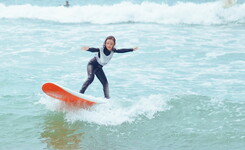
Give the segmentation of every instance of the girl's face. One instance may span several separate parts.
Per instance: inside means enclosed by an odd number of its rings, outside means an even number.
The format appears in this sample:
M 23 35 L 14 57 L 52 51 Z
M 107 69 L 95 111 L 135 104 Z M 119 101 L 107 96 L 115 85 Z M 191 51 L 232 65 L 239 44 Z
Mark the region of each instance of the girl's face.
M 106 45 L 107 50 L 111 51 L 113 48 L 115 44 L 113 40 L 111 39 L 107 39 L 106 42 L 105 47 Z

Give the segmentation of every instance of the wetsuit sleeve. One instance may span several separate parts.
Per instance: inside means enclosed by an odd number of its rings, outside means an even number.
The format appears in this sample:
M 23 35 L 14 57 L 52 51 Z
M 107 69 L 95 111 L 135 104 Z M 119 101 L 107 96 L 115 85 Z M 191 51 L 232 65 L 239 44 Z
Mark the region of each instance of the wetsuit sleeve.
M 133 51 L 132 47 L 131 49 L 114 49 L 113 51 L 116 53 L 120 53 L 133 52 Z
M 86 51 L 95 52 L 99 52 L 99 48 L 90 48 Z

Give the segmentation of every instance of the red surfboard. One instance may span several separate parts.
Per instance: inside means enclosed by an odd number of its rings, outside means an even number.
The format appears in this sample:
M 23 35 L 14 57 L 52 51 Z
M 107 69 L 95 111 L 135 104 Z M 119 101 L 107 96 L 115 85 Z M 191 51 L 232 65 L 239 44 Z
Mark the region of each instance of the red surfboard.
M 49 82 L 42 84 L 42 89 L 45 94 L 51 97 L 65 102 L 71 104 L 71 103 L 80 107 L 85 107 L 83 108 L 90 107 L 96 104 L 105 103 L 106 101 L 101 99 L 95 98 L 91 96 L 85 95 L 71 90 L 67 88 L 61 86 L 57 84 Z

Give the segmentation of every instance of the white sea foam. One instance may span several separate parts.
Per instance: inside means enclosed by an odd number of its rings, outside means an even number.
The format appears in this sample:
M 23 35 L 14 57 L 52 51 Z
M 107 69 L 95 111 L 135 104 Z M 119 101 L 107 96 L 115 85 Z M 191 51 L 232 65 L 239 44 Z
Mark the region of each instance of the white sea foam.
M 204 3 L 197 4 L 193 3 L 178 3 L 172 6 L 164 3 L 160 4 L 155 3 L 151 2 L 143 2 L 140 4 L 134 4 L 130 2 L 124 2 L 112 5 L 93 5 L 75 6 L 68 8 L 62 6 L 54 7 L 45 7 L 29 5 L 13 5 L 7 6 L 0 3 L 0 18 L 22 18 L 35 19 L 58 22 L 65 23 L 87 23 L 102 24 L 132 22 L 152 23 L 169 24 L 225 24 L 234 22 L 243 23 L 245 22 L 245 3 L 233 5 L 227 8 L 223 7 L 223 3 L 220 1 L 216 2 Z
M 66 118 L 67 120 L 72 122 L 79 121 L 83 121 L 89 123 L 93 123 L 101 125 L 119 125 L 123 123 L 130 123 L 138 119 L 143 116 L 148 118 L 150 119 L 154 118 L 155 114 L 162 111 L 168 110 L 171 108 L 167 103 L 169 99 L 162 95 L 151 95 L 147 97 L 142 97 L 141 99 L 137 100 L 135 100 L 135 103 L 131 104 L 128 106 L 122 106 L 125 104 L 120 103 L 116 100 L 111 99 L 108 103 L 104 104 L 95 105 L 89 109 L 86 109 L 70 107 L 59 101 L 48 97 L 42 97 L 39 101 L 40 104 L 45 104 L 46 108 L 52 111 L 58 111 L 65 112 L 66 114 Z

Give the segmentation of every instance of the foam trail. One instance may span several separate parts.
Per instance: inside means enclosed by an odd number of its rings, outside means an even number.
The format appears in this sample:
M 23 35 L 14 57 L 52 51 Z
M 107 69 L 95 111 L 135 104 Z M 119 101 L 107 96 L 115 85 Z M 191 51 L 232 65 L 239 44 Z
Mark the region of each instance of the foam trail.
M 126 107 L 121 104 L 117 103 L 117 100 L 109 100 L 111 101 L 105 104 L 96 105 L 92 107 L 89 109 L 72 109 L 68 107 L 61 102 L 54 100 L 50 100 L 50 98 L 44 97 L 42 97 L 39 101 L 39 103 L 43 104 L 47 107 L 46 108 L 52 111 L 58 111 L 65 112 L 66 114 L 66 119 L 69 121 L 73 122 L 77 121 L 81 121 L 89 123 L 93 123 L 101 125 L 119 125 L 123 123 L 131 123 L 138 119 L 139 117 L 144 116 L 150 119 L 154 118 L 155 114 L 159 112 L 169 110 L 171 107 L 167 104 L 169 99 L 162 95 L 150 95 L 150 96 L 137 100 L 133 100 L 136 102 Z
M 164 3 L 160 4 L 151 2 L 143 2 L 140 4 L 134 4 L 130 2 L 124 2 L 112 5 L 93 5 L 75 6 L 68 8 L 62 6 L 56 7 L 44 7 L 29 5 L 14 5 L 6 6 L 0 3 L 0 18 L 4 18 L 17 19 L 22 18 L 35 19 L 58 22 L 65 23 L 90 23 L 99 24 L 122 23 L 134 22 L 147 23 L 174 24 L 218 24 L 224 24 L 236 22 L 241 23 L 245 23 L 245 13 L 243 13 L 245 9 L 245 3 L 234 5 L 234 7 L 224 8 L 222 2 L 218 1 L 219 2 L 199 3 L 201 4 L 189 3 L 178 3 L 172 6 Z

